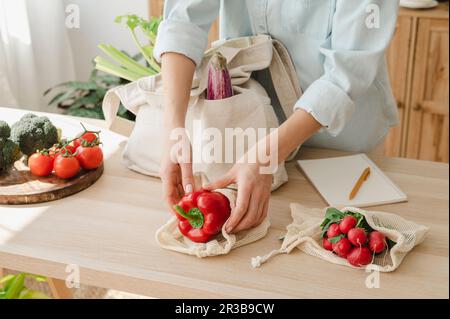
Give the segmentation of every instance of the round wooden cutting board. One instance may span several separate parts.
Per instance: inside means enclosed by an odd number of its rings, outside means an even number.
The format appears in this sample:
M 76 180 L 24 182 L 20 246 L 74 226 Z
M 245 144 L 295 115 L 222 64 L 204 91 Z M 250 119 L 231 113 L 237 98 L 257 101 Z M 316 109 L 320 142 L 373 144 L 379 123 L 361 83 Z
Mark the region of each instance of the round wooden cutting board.
M 33 204 L 47 202 L 63 198 L 75 194 L 87 188 L 93 184 L 99 179 L 103 172 L 103 165 L 95 170 L 86 171 L 82 170 L 76 177 L 66 180 L 61 179 L 53 175 L 46 177 L 37 177 L 31 174 L 27 166 L 21 161 L 16 161 L 14 167 L 0 175 L 0 204 L 14 205 L 25 204 Z

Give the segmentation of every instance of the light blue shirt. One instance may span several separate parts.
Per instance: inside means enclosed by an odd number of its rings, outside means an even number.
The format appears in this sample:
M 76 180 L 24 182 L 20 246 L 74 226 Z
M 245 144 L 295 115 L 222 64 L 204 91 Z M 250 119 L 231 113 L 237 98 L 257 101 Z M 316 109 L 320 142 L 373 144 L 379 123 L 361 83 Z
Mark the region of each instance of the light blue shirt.
M 186 55 L 198 65 L 207 46 L 208 32 L 212 23 L 220 13 L 220 30 L 221 38 L 231 38 L 261 34 L 267 34 L 283 43 L 289 51 L 294 64 L 304 93 L 295 105 L 295 109 L 304 109 L 325 127 L 306 143 L 315 146 L 362 152 L 371 150 L 383 141 L 391 126 L 398 124 L 397 106 L 393 96 L 388 76 L 385 58 L 385 51 L 389 44 L 396 25 L 398 6 L 398 0 L 181 0 L 165 0 L 165 20 L 161 23 L 154 54 L 157 59 L 165 52 L 176 52 Z

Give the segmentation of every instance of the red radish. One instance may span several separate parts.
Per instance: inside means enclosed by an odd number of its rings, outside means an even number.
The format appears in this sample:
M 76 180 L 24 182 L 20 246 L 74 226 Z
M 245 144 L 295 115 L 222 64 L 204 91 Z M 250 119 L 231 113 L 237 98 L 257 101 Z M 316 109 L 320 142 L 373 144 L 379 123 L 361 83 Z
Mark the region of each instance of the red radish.
M 369 234 L 369 247 L 372 252 L 376 253 L 380 253 L 386 249 L 387 248 L 385 235 L 382 233 L 378 231 L 374 231 Z
M 327 238 L 323 238 L 323 243 L 322 241 L 323 248 L 325 248 L 327 250 L 331 251 L 333 250 L 332 245 L 328 240 Z
M 233 91 L 231 83 L 231 78 L 229 72 L 227 68 L 227 60 L 219 51 L 213 54 L 211 59 L 208 76 L 207 99 L 210 100 L 218 100 L 228 98 L 233 96 Z
M 349 240 L 355 247 L 359 247 L 365 245 L 367 241 L 367 237 L 364 229 L 360 228 L 354 228 L 350 230 L 347 235 Z
M 354 247 L 347 256 L 347 258 L 348 262 L 354 266 L 360 267 L 366 265 L 370 264 L 372 261 L 372 254 L 370 250 L 366 247 Z
M 347 238 L 344 237 L 338 242 L 332 245 L 333 251 L 339 256 L 343 258 L 347 258 L 346 257 L 352 248 L 352 246 L 350 242 Z
M 349 230 L 355 227 L 357 223 L 357 219 L 354 217 L 349 215 L 349 216 L 344 217 L 342 221 L 340 222 L 339 227 L 341 232 L 345 234 L 346 234 L 350 231 Z
M 332 238 L 340 235 L 341 233 L 340 229 L 338 224 L 331 224 L 327 231 L 327 236 L 328 238 Z

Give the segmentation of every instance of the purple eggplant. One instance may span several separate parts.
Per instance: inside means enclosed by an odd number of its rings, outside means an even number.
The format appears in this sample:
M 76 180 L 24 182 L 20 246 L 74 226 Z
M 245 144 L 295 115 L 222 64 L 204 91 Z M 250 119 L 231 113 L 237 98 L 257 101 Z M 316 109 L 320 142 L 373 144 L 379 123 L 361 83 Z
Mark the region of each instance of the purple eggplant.
M 231 78 L 229 72 L 227 68 L 227 59 L 219 52 L 215 52 L 211 58 L 208 76 L 207 99 L 210 100 L 219 100 L 227 98 L 233 96 L 233 91 L 231 83 Z

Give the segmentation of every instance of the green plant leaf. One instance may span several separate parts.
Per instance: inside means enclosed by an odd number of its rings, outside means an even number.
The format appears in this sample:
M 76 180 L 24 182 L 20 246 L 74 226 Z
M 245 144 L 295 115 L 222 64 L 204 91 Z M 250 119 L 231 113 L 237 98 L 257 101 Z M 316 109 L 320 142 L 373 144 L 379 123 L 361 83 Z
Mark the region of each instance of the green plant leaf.
M 121 81 L 121 80 L 119 77 L 111 75 L 98 75 L 90 79 L 97 82 L 103 84 L 108 87 L 112 85 L 119 85 Z
M 64 102 L 71 99 L 75 98 L 76 96 L 77 91 L 75 90 L 71 90 L 69 91 L 62 93 L 64 94 L 59 94 L 52 99 L 48 104 L 49 105 L 54 105 L 58 106 Z
M 321 236 L 322 238 L 325 237 L 326 234 L 330 226 L 336 222 L 332 220 L 329 220 L 327 219 L 328 222 L 323 226 Z
M 326 214 L 325 218 L 332 219 L 341 219 L 345 217 L 345 213 L 344 213 L 339 210 L 335 208 L 328 208 L 326 212 Z
M 86 91 L 94 89 L 98 86 L 97 85 L 95 82 L 91 81 L 86 82 L 76 81 L 68 81 L 70 82 L 66 82 L 59 85 L 56 87 L 63 87 L 68 89 L 77 90 L 81 90 Z
M 141 77 L 145 76 L 152 75 L 153 71 L 139 63 L 126 54 L 112 46 L 113 45 L 100 44 L 98 47 L 107 55 L 112 59 L 118 64 L 125 69 L 133 72 L 141 76 Z
M 68 109 L 71 110 L 72 110 L 78 109 L 84 107 L 88 108 L 89 105 L 95 106 L 98 102 L 102 100 L 104 95 L 101 97 L 99 97 L 95 92 L 88 95 L 74 101 L 74 103 L 70 105 Z
M 396 244 L 397 243 L 393 241 L 386 237 L 386 239 L 387 245 L 389 250 L 393 248 Z
M 124 117 L 128 112 L 128 110 L 121 104 L 120 103 L 119 109 L 117 114 L 122 117 Z
M 102 100 L 106 94 L 108 90 L 107 89 L 102 87 L 98 87 L 95 91 L 95 95 L 96 95 L 98 99 Z
M 335 208 L 328 208 L 325 215 L 325 219 L 322 222 L 320 226 L 322 228 L 322 232 L 321 234 L 322 238 L 326 236 L 325 235 L 328 229 L 333 223 L 337 223 L 341 221 L 346 215 L 345 213 Z
M 329 238 L 328 237 L 328 241 L 333 244 L 337 243 L 338 242 L 343 238 L 346 236 L 343 234 L 341 234 L 335 237 Z
M 67 114 L 73 116 L 90 118 L 99 119 L 104 119 L 104 116 L 101 108 L 97 107 L 89 109 L 83 108 L 72 110 L 68 110 Z
M 100 56 L 99 56 L 95 58 L 96 64 L 96 68 L 101 71 L 109 74 L 112 75 L 120 77 L 129 81 L 135 81 L 141 78 L 142 76 L 131 71 L 125 69 L 110 62 L 106 60 Z

